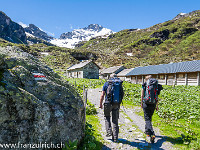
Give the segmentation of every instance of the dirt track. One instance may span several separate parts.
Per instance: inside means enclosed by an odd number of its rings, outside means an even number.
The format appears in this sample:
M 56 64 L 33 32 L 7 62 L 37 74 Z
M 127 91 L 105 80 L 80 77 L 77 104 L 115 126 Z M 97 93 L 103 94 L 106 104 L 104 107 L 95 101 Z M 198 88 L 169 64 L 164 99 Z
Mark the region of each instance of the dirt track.
M 143 117 L 137 115 L 134 113 L 138 110 L 135 109 L 141 109 L 139 108 L 132 109 L 124 108 L 122 105 L 120 110 L 119 127 L 119 141 L 118 143 L 114 143 L 111 139 L 111 137 L 106 137 L 105 125 L 103 113 L 103 109 L 99 109 L 99 102 L 101 93 L 101 89 L 88 89 L 88 100 L 93 104 L 94 104 L 97 109 L 100 122 L 102 126 L 102 130 L 98 132 L 100 132 L 104 140 L 103 145 L 104 143 L 102 150 L 108 150 L 113 149 L 111 150 L 125 149 L 129 150 L 136 149 L 143 149 L 164 150 L 168 150 L 172 149 L 172 144 L 169 142 L 167 142 L 165 136 L 161 135 L 158 128 L 154 128 L 156 135 L 155 143 L 153 144 L 150 143 L 148 138 L 143 134 L 144 132 L 144 127 L 145 123 Z

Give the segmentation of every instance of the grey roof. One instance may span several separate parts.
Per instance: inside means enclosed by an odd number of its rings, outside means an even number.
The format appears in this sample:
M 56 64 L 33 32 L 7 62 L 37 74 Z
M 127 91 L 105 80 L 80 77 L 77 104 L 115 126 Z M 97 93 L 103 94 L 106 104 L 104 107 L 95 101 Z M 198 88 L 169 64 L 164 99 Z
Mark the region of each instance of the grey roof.
M 72 70 L 76 69 L 81 68 L 90 63 L 91 62 L 92 62 L 96 65 L 93 61 L 89 60 L 91 61 L 87 61 L 81 62 L 78 64 L 73 65 L 66 70 Z M 97 67 L 99 67 L 98 64 Z
M 117 76 L 124 76 L 129 73 L 129 72 L 133 70 L 133 68 L 129 69 L 125 69 L 118 73 Z
M 109 74 L 117 72 L 116 71 L 122 67 L 124 66 L 112 66 L 114 67 L 107 68 L 101 71 L 101 74 Z
M 156 74 L 162 74 L 171 73 L 188 72 L 196 72 L 200 71 L 200 60 L 194 60 L 196 61 L 191 61 L 175 63 L 166 64 L 156 65 L 141 67 L 134 68 L 131 72 L 130 72 L 125 76 L 135 75 L 139 75 Z

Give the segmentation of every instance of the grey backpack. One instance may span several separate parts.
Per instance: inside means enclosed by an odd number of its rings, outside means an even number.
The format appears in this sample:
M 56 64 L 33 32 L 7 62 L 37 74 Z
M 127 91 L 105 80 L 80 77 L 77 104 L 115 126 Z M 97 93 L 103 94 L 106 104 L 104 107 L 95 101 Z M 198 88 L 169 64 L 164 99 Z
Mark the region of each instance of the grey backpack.
M 158 100 L 158 81 L 156 79 L 152 78 L 148 79 L 148 80 L 145 85 L 145 90 L 144 88 L 145 92 L 144 101 L 146 104 L 156 104 Z

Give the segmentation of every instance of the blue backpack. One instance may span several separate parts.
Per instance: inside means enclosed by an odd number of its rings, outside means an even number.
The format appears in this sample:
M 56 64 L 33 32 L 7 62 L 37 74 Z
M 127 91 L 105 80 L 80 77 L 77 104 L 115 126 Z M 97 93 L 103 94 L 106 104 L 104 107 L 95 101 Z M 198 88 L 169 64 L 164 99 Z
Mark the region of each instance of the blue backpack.
M 123 91 L 122 85 L 123 81 L 118 78 L 112 78 L 108 81 L 107 96 L 107 100 L 111 102 L 111 103 L 120 104 L 121 104 L 123 97 L 124 94 Z

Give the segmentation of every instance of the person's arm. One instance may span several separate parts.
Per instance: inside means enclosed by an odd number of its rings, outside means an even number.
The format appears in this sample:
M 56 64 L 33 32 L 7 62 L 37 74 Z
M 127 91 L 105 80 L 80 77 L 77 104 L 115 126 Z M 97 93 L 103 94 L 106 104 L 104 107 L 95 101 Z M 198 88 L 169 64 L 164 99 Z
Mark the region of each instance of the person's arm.
M 144 89 L 142 87 L 141 96 L 141 108 L 143 108 L 143 104 L 144 94 Z
M 103 104 L 104 97 L 105 95 L 105 91 L 102 91 L 100 99 L 100 104 L 99 108 L 101 108 L 102 110 L 103 106 L 102 104 Z
M 122 100 L 124 96 L 124 91 L 122 86 L 122 93 L 121 91 L 122 95 Z

